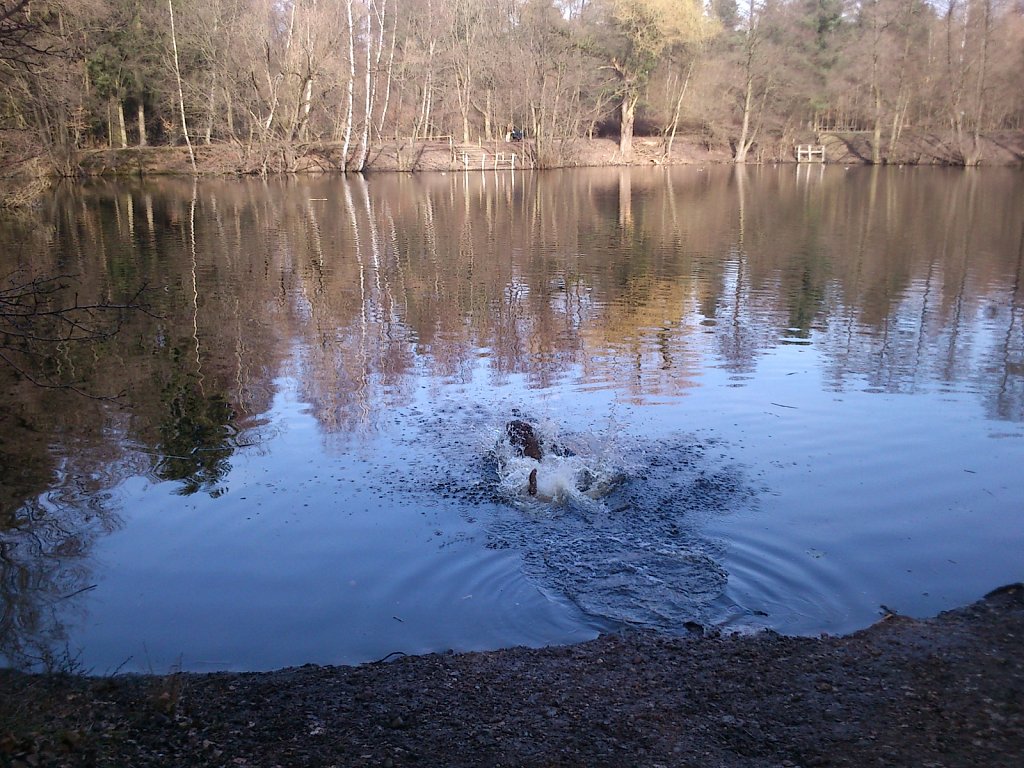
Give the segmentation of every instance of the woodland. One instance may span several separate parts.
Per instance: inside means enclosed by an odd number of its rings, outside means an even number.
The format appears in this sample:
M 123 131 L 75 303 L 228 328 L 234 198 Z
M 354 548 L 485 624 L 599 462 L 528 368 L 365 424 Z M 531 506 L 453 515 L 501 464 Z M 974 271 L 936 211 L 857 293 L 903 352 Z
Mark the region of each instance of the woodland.
M 336 144 L 347 171 L 362 171 L 374 145 L 442 139 L 461 144 L 502 140 L 522 130 L 538 167 L 558 166 L 572 142 L 595 137 L 614 138 L 624 161 L 634 152 L 634 136 L 659 137 L 667 148 L 682 134 L 726 149 L 733 162 L 748 162 L 759 141 L 793 141 L 825 131 L 861 132 L 870 146 L 869 163 L 886 163 L 909 131 L 933 132 L 951 147 L 951 163 L 969 166 L 984 163 L 982 134 L 1024 130 L 1024 0 L 445 0 L 443 0 L 0 0 L 0 151 L 5 169 L 31 167 L 41 172 L 74 175 L 81 151 L 98 148 L 187 146 L 195 169 L 195 147 L 220 144 L 243 148 L 255 162 L 284 146 Z

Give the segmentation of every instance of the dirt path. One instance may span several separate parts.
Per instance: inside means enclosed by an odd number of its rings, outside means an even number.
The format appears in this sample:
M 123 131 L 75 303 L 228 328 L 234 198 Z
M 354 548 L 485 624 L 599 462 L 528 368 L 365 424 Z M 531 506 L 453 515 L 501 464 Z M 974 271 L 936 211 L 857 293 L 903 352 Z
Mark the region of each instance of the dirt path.
M 351 668 L 303 667 L 268 673 L 95 678 L 26 675 L 0 670 L 0 763 L 12 765 L 410 766 L 874 766 L 1022 766 L 1024 749 L 1024 585 L 999 589 L 974 605 L 922 621 L 894 616 L 847 637 L 793 638 L 770 633 L 673 638 L 644 634 L 605 637 L 577 646 L 415 657 Z

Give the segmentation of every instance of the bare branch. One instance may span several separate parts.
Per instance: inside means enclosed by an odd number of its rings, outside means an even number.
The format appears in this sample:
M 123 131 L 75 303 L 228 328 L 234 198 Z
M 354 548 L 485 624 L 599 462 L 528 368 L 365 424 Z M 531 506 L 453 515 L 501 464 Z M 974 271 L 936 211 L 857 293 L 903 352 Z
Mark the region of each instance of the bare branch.
M 59 373 L 48 372 L 57 360 L 69 360 L 71 345 L 84 346 L 102 343 L 114 337 L 122 328 L 128 312 L 141 312 L 157 318 L 141 300 L 147 289 L 145 285 L 125 302 L 79 303 L 77 292 L 72 293 L 72 277 L 65 275 L 18 280 L 15 275 L 7 275 L 8 287 L 0 289 L 0 363 L 35 385 L 49 389 L 66 389 L 92 398 L 116 399 L 87 392 L 76 382 L 67 380 Z

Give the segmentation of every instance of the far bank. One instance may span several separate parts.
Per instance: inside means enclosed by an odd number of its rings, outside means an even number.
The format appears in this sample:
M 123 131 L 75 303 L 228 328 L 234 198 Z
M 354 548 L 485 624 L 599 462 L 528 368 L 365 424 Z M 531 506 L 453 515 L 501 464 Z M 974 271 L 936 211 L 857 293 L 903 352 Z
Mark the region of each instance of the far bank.
M 614 138 L 577 138 L 511 141 L 498 140 L 461 143 L 450 138 L 389 140 L 376 143 L 368 154 L 365 172 L 410 172 L 704 164 L 733 162 L 733 147 L 711 136 L 687 135 L 670 140 L 664 137 L 637 137 L 631 154 L 622 155 Z M 197 165 L 201 174 L 329 173 L 346 171 L 342 144 L 335 142 L 267 145 L 215 144 L 195 147 Z M 190 174 L 192 170 L 186 147 L 157 147 L 84 151 L 78 162 L 82 175 L 157 174 Z M 796 146 L 822 147 L 825 163 L 868 164 L 871 157 L 870 132 L 809 135 L 757 145 L 747 164 L 797 162 Z M 908 134 L 888 164 L 906 165 L 959 165 L 955 143 L 948 137 L 923 132 Z M 1008 166 L 1024 164 L 1024 132 L 1008 132 L 984 136 L 983 165 Z
M 597 167 L 644 167 L 733 163 L 733 149 L 727 141 L 704 135 L 687 134 L 674 137 L 636 137 L 631 154 L 623 156 L 614 138 L 576 138 L 510 141 L 498 140 L 461 143 L 449 138 L 383 140 L 371 146 L 363 172 L 456 172 Z M 194 175 L 192 161 L 187 146 L 159 146 L 88 149 L 60 158 L 12 153 L 11 142 L 0 141 L 0 209 L 30 208 L 55 178 Z M 345 147 L 337 142 L 250 144 L 232 142 L 194 145 L 195 172 L 203 176 L 225 176 L 346 173 Z M 798 147 L 815 149 L 814 162 L 845 165 L 871 164 L 871 134 L 867 132 L 832 132 L 775 140 L 754 146 L 746 165 L 798 163 Z M 888 165 L 959 166 L 959 154 L 951 136 L 908 131 L 895 152 L 889 152 Z M 1024 132 L 1010 131 L 983 135 L 982 166 L 1024 166 Z

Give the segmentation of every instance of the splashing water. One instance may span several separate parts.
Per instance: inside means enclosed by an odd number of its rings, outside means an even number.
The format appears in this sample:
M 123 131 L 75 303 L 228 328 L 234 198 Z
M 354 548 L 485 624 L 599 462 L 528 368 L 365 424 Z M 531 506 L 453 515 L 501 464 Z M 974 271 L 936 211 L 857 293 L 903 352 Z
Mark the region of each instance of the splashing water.
M 630 463 L 610 451 L 611 444 L 606 440 L 599 444 L 592 434 L 589 441 L 584 436 L 566 437 L 558 435 L 552 422 L 533 425 L 544 453 L 539 460 L 524 455 L 512 444 L 507 429 L 501 430 L 492 448 L 496 470 L 498 490 L 505 498 L 521 508 L 534 509 L 544 506 L 554 507 L 575 506 L 585 509 L 599 509 L 603 507 L 603 500 L 629 475 Z M 529 493 L 530 476 L 536 470 L 536 493 Z
M 724 546 L 702 532 L 708 515 L 725 513 L 752 504 L 756 495 L 741 469 L 725 459 L 722 444 L 689 436 L 656 440 L 634 437 L 610 421 L 602 430 L 576 433 L 563 430 L 554 419 L 529 419 L 543 447 L 540 461 L 522 455 L 508 437 L 507 422 L 522 415 L 516 410 L 498 411 L 479 405 L 455 408 L 419 421 L 425 432 L 415 439 L 436 446 L 435 482 L 412 481 L 409 485 L 456 498 L 491 512 L 483 517 L 488 547 L 519 551 L 526 575 L 543 590 L 566 597 L 586 613 L 613 626 L 625 624 L 680 634 L 690 622 L 713 623 L 735 608 L 722 598 L 729 577 L 723 566 Z M 537 469 L 537 494 L 529 494 L 529 475 Z

